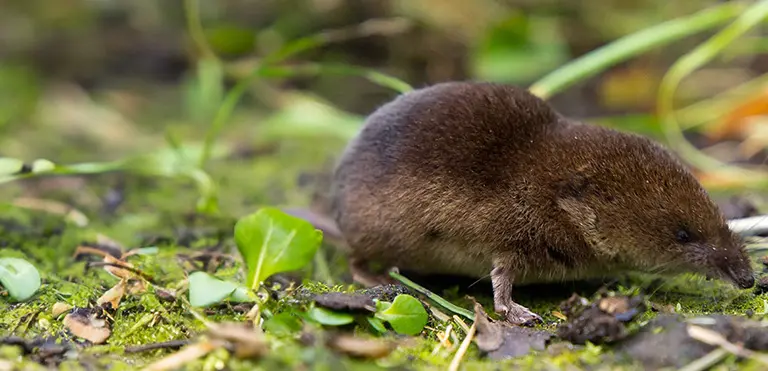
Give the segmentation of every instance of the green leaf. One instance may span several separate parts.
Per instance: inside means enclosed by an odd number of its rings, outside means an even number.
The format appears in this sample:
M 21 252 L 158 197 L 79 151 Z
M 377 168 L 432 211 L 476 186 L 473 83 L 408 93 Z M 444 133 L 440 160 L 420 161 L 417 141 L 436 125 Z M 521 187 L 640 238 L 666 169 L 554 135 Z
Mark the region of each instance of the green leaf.
M 387 332 L 387 330 L 383 323 L 378 318 L 374 317 L 366 317 L 366 318 L 368 322 L 377 332 L 382 333 L 382 334 Z
M 158 253 L 159 252 L 159 248 L 154 246 L 150 247 L 138 248 L 136 254 L 139 255 L 153 255 Z
M 34 161 L 31 166 L 33 173 L 42 173 L 49 172 L 55 170 L 56 166 L 52 161 L 45 159 L 38 159 Z
M 314 321 L 324 325 L 335 326 L 339 326 L 348 324 L 353 322 L 354 318 L 351 314 L 339 312 L 332 311 L 324 308 L 318 307 L 312 307 L 307 313 L 307 318 Z
M 320 245 L 323 236 L 321 231 L 314 228 L 312 224 L 302 219 L 287 214 L 278 209 L 266 207 L 240 219 L 235 225 L 235 237 L 236 243 L 248 269 L 247 285 L 254 289 L 265 279 L 276 273 L 297 270 L 310 263 Z
M 22 168 L 25 163 L 21 160 L 14 158 L 4 157 L 0 157 L 0 174 L 5 175 L 12 175 L 18 173 Z
M 429 316 L 419 300 L 412 296 L 404 294 L 400 294 L 395 299 L 393 303 L 384 310 L 376 313 L 376 317 L 382 320 L 389 322 L 393 329 L 400 334 L 413 335 L 419 334 L 426 324 Z
M 239 285 L 229 297 L 229 301 L 239 303 L 244 303 L 253 302 L 257 301 L 257 297 L 255 293 L 246 287 L 241 285 Z
M 204 272 L 198 271 L 189 275 L 189 298 L 190 304 L 194 307 L 206 307 L 221 302 L 232 294 L 239 286 L 235 283 L 221 280 L 210 275 Z
M 265 331 L 278 335 L 285 335 L 295 333 L 301 331 L 302 325 L 302 321 L 290 312 L 283 312 L 266 319 L 263 326 Z
M 41 279 L 38 271 L 33 265 L 23 259 L 15 258 L 0 258 L 0 283 L 8 292 L 11 297 L 18 301 L 23 301 L 31 297 L 39 288 L 41 284 Z

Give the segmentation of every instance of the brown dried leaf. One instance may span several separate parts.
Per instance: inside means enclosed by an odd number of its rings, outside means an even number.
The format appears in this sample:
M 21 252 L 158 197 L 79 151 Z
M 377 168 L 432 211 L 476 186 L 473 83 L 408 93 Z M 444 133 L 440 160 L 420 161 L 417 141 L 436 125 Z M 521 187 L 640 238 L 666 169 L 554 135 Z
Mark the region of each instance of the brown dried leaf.
M 474 340 L 480 350 L 486 353 L 491 359 L 498 360 L 517 357 L 525 355 L 529 353 L 531 349 L 538 350 L 544 350 L 552 334 L 545 331 L 536 330 L 526 327 L 513 326 L 503 321 L 499 322 L 493 321 L 486 314 L 481 304 L 475 302 L 475 319 L 476 333 Z
M 66 303 L 60 302 L 56 302 L 52 307 L 52 314 L 55 318 L 62 314 L 66 312 L 67 312 L 73 308 L 74 307 Z
M 209 335 L 214 339 L 222 340 L 231 343 L 235 350 L 235 356 L 239 358 L 249 358 L 258 357 L 264 355 L 268 350 L 267 345 L 262 333 L 246 323 L 221 323 L 209 329 Z
M 759 116 L 768 115 L 768 89 L 766 89 L 755 96 L 749 97 L 741 104 L 735 107 L 720 120 L 716 125 L 710 126 L 706 133 L 709 138 L 714 140 L 733 139 L 742 139 L 750 134 L 753 129 L 751 123 L 751 119 Z
M 125 294 L 126 288 L 126 279 L 121 279 L 116 285 L 106 292 L 99 298 L 97 300 L 97 304 L 101 306 L 105 303 L 110 303 L 112 309 L 117 309 L 120 302 L 122 298 Z
M 223 346 L 224 342 L 216 340 L 212 340 L 210 341 L 205 341 L 189 345 L 177 352 L 163 358 L 149 365 L 142 370 L 145 371 L 157 371 L 174 370 L 179 369 L 186 364 L 203 357 L 212 351 Z
M 80 227 L 84 227 L 88 225 L 89 221 L 87 217 L 81 212 L 73 207 L 63 203 L 56 201 L 35 198 L 19 197 L 13 201 L 14 206 L 29 209 L 42 211 L 63 216 L 68 220 Z
M 111 332 L 106 321 L 97 317 L 97 315 L 92 310 L 83 309 L 79 310 L 76 310 L 69 314 L 65 317 L 63 323 L 74 335 L 87 340 L 95 344 L 100 344 L 104 343 L 111 333 Z
M 328 347 L 338 352 L 346 354 L 353 357 L 368 358 L 374 359 L 384 357 L 391 353 L 397 346 L 394 342 L 371 338 L 364 338 L 346 334 L 340 334 L 330 338 L 327 343 Z

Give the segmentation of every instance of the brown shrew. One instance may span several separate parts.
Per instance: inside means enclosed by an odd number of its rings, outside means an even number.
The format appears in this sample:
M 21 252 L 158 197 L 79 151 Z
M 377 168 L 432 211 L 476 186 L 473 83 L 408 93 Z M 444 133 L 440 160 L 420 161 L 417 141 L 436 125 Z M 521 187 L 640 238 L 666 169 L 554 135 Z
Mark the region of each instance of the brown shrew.
M 385 275 L 368 267 L 369 263 L 427 274 L 449 274 L 491 279 L 496 311 L 518 325 L 542 320 L 539 316 L 512 299 L 513 285 L 610 276 L 627 271 L 670 273 L 695 272 L 724 279 L 743 289 L 754 285 L 754 273 L 740 237 L 730 231 L 721 212 L 698 181 L 672 153 L 646 137 L 570 120 L 525 89 L 503 84 L 480 82 L 445 82 L 400 95 L 371 114 L 356 137 L 348 145 L 335 169 L 331 195 L 333 216 L 346 241 L 353 278 L 367 287 L 388 281 Z

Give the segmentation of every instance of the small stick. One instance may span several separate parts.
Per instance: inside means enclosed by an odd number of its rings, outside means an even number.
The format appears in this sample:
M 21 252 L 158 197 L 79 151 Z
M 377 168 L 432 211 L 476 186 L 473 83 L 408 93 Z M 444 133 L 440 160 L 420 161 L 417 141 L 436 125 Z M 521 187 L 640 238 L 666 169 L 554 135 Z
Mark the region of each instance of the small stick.
M 191 343 L 191 340 L 187 339 L 180 340 L 174 340 L 170 341 L 147 344 L 143 345 L 131 346 L 125 348 L 124 351 L 126 353 L 137 353 L 154 350 L 161 349 L 177 349 Z
M 470 327 L 465 324 L 458 316 L 454 315 L 453 318 L 460 326 L 464 331 L 466 333 L 468 333 L 470 331 Z
M 704 356 L 693 361 L 678 370 L 679 371 L 701 371 L 706 370 L 710 368 L 720 362 L 729 352 L 723 348 L 716 348 Z
M 731 230 L 743 236 L 749 236 L 761 234 L 768 232 L 768 215 L 760 215 L 745 218 L 728 220 L 728 224 Z
M 688 325 L 687 331 L 689 336 L 697 340 L 710 345 L 717 346 L 735 355 L 742 357 L 754 359 L 764 364 L 768 365 L 768 358 L 764 355 L 745 348 L 743 346 L 735 344 L 729 341 L 719 333 L 704 327 L 692 325 Z
M 457 371 L 462 360 L 475 334 L 476 328 L 476 323 L 473 323 L 468 332 L 465 338 L 453 359 L 448 369 L 450 371 Z

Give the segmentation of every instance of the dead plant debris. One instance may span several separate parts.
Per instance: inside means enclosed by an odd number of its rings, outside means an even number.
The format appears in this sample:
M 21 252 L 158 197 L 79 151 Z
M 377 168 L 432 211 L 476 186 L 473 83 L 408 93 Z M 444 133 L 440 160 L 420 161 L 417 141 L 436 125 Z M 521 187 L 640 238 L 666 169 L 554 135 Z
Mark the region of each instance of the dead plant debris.
M 103 344 L 111 334 L 108 318 L 104 310 L 99 306 L 94 308 L 76 308 L 64 317 L 63 323 L 70 332 L 76 336 L 87 340 L 94 344 Z
M 668 314 L 661 314 L 646 325 L 634 336 L 625 340 L 619 345 L 618 350 L 630 356 L 641 363 L 647 369 L 678 368 L 704 356 L 712 351 L 721 347 L 726 342 L 749 351 L 763 351 L 768 350 L 768 328 L 761 322 L 734 316 L 722 315 L 712 315 L 695 317 L 686 319 L 680 315 Z M 742 355 L 752 356 L 750 352 L 743 352 Z M 694 331 L 691 337 L 691 329 L 693 325 Z
M 527 354 L 532 350 L 541 351 L 545 349 L 549 341 L 554 335 L 546 331 L 538 330 L 527 327 L 513 326 L 503 321 L 493 321 L 486 313 L 481 304 L 474 302 L 476 333 L 474 340 L 479 349 L 486 354 L 490 358 L 494 360 L 500 360 L 522 356 Z
M 561 305 L 561 312 L 569 319 L 560 325 L 557 330 L 558 337 L 576 344 L 584 345 L 587 341 L 596 344 L 611 343 L 625 338 L 627 334 L 625 323 L 629 322 L 645 310 L 644 300 L 642 296 L 609 296 L 603 297 L 590 304 L 584 299 L 575 294 Z
M 364 294 L 352 293 L 331 292 L 316 295 L 313 300 L 320 306 L 330 309 L 342 311 L 357 312 L 375 312 L 376 308 L 373 299 L 369 296 Z

